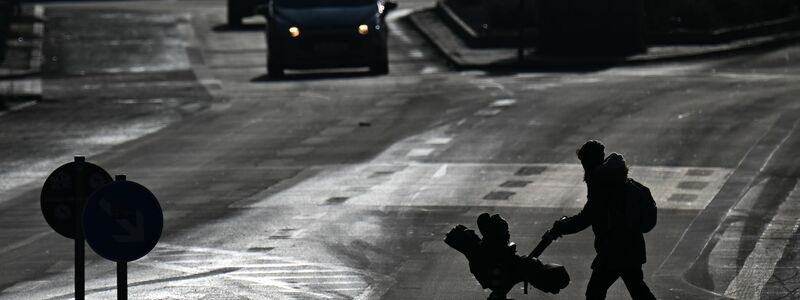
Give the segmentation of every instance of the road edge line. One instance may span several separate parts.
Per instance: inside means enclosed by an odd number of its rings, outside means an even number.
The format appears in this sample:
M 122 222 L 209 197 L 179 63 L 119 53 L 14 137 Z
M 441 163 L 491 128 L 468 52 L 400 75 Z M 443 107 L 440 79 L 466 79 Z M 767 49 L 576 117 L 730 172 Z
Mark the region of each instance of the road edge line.
M 775 271 L 775 267 L 782 257 L 784 251 L 788 245 L 793 234 L 800 225 L 800 219 L 792 216 L 800 211 L 800 181 L 797 181 L 794 188 L 781 204 L 763 232 L 751 253 L 750 253 L 736 276 L 727 287 L 724 296 L 741 299 L 756 299 L 760 297 L 763 289 Z M 763 273 L 765 269 L 769 273 Z M 792 227 L 790 231 L 785 230 Z
M 795 117 L 800 113 L 800 109 L 792 109 L 781 114 L 773 124 L 759 140 L 748 151 L 720 190 L 706 207 L 694 218 L 689 226 L 684 232 L 678 242 L 652 276 L 654 283 L 665 290 L 679 295 L 706 298 L 729 299 L 723 295 L 696 285 L 689 281 L 686 276 L 689 271 L 698 259 L 705 253 L 709 252 L 713 236 L 719 230 L 730 210 L 739 202 L 749 189 L 765 165 L 769 163 L 773 153 L 797 130 L 800 120 Z

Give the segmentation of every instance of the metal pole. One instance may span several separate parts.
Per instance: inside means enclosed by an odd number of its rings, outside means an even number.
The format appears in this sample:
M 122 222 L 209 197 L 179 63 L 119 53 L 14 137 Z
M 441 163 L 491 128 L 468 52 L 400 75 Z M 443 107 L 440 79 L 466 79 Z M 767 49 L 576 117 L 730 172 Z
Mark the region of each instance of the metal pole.
M 127 262 L 117 262 L 117 300 L 127 300 Z
M 127 300 L 127 288 L 128 290 L 127 281 L 127 262 L 123 261 L 121 262 L 117 262 L 117 300 Z M 115 181 L 119 182 L 120 181 L 126 181 L 126 175 L 115 175 Z
M 76 164 L 73 183 L 75 188 L 75 194 L 74 209 L 73 213 L 75 224 L 74 252 L 75 256 L 75 300 L 83 300 L 85 296 L 85 248 L 82 218 L 83 210 L 85 203 L 85 193 L 83 184 L 85 183 L 83 179 L 85 157 L 81 156 L 75 156 L 74 160 Z
M 524 0 L 519 0 L 518 18 L 519 32 L 519 43 L 517 51 L 517 57 L 519 62 L 524 62 L 524 45 L 525 41 L 524 38 L 524 28 L 525 24 L 524 19 Z

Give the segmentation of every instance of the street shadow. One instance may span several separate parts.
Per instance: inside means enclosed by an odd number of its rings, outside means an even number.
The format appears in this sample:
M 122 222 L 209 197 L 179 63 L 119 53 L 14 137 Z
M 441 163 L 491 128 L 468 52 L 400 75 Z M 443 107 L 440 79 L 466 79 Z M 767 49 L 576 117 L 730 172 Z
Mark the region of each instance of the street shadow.
M 542 55 L 534 51 L 530 51 L 524 55 L 522 63 L 515 57 L 495 61 L 492 67 L 485 70 L 493 75 L 510 75 L 520 73 L 540 72 L 551 73 L 591 73 L 605 70 L 622 65 L 631 64 L 627 59 L 629 56 L 622 55 L 616 56 L 587 57 L 579 55 Z
M 232 26 L 228 24 L 219 24 L 212 27 L 212 30 L 216 32 L 227 32 L 250 31 L 263 31 L 265 28 L 265 24 L 244 24 L 236 26 Z
M 291 81 L 307 81 L 331 79 L 365 78 L 375 76 L 380 76 L 373 73 L 368 70 L 364 71 L 354 70 L 356 71 L 340 71 L 313 72 L 291 73 L 286 74 L 280 77 L 272 77 L 268 74 L 263 74 L 251 79 L 250 82 L 257 83 Z
M 519 74 L 530 73 L 591 73 L 606 70 L 619 65 L 612 64 L 594 64 L 596 65 L 568 66 L 498 66 L 482 69 L 486 73 L 481 77 L 507 76 L 511 76 Z
M 785 39 L 767 42 L 750 47 L 705 52 L 692 55 L 659 58 L 652 60 L 646 60 L 632 61 L 627 58 L 631 56 L 606 56 L 594 61 L 584 60 L 579 56 L 561 56 L 549 57 L 558 59 L 559 64 L 546 64 L 540 62 L 548 60 L 548 57 L 534 53 L 526 53 L 525 62 L 521 63 L 515 58 L 496 61 L 491 67 L 479 68 L 487 73 L 483 76 L 510 76 L 523 73 L 591 73 L 624 66 L 637 66 L 676 63 L 694 63 L 712 60 L 716 61 L 729 60 L 734 60 L 738 63 L 752 60 L 754 56 L 758 56 L 777 51 L 787 48 L 800 45 L 800 38 L 789 38 Z M 563 63 L 571 59 L 576 59 L 570 64 Z

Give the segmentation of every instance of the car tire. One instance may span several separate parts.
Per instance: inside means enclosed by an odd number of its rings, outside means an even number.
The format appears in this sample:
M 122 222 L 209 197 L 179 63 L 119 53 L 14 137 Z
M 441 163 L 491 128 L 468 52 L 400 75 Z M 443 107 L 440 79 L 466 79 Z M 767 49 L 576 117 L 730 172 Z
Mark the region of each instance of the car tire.
M 369 67 L 372 74 L 388 74 L 389 72 L 389 62 L 387 57 L 383 57 Z
M 285 73 L 283 68 L 279 66 L 270 64 L 269 66 L 268 64 L 268 75 L 272 78 L 279 78 L 283 77 Z
M 236 4 L 236 0 L 227 0 L 227 17 L 228 25 L 232 27 L 242 27 L 242 20 L 243 16 L 240 12 L 241 10 Z
M 267 66 L 268 76 L 274 78 L 279 78 L 284 76 L 284 69 L 281 65 L 277 63 L 275 59 L 274 59 L 270 57 L 269 56 Z
M 272 38 L 270 28 L 267 28 L 267 33 L 266 37 L 267 43 L 267 68 L 268 76 L 274 78 L 278 78 L 283 77 L 284 73 L 284 68 L 279 62 L 278 54 L 272 49 L 275 49 L 276 45 Z

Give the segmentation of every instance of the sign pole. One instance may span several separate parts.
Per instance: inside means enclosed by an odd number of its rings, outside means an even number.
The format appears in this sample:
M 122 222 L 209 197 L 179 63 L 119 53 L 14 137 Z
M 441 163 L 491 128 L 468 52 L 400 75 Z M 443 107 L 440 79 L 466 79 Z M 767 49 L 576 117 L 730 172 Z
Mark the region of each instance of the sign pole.
M 87 243 L 97 254 L 106 259 L 116 262 L 117 282 L 117 300 L 127 300 L 128 296 L 127 263 L 143 257 L 154 248 L 160 238 L 163 227 L 163 212 L 156 197 L 145 187 L 135 182 L 127 180 L 125 175 L 116 175 L 114 181 L 95 192 L 87 201 L 84 214 L 85 236 Z
M 83 189 L 83 184 L 82 180 L 84 171 L 83 165 L 85 161 L 85 156 L 75 156 L 74 160 L 76 164 L 75 169 L 74 185 L 75 189 L 75 198 L 73 214 L 75 218 L 75 236 L 74 240 L 75 268 L 75 300 L 83 300 L 85 297 L 85 255 L 84 236 L 82 222 L 83 209 L 86 195 Z
M 127 287 L 128 289 L 127 282 L 127 261 L 117 261 L 117 300 L 127 300 Z M 126 175 L 115 175 L 115 181 L 118 182 L 122 181 L 126 181 Z
M 113 182 L 112 177 L 101 167 L 86 161 L 85 156 L 74 156 L 74 161 L 62 165 L 57 168 L 48 176 L 43 185 L 40 200 L 42 215 L 49 226 L 60 235 L 73 240 L 74 268 L 74 300 L 84 300 L 86 292 L 85 287 L 85 260 L 86 236 L 83 217 L 85 208 L 90 196 L 96 191 Z
M 123 261 L 117 263 L 117 300 L 127 300 L 127 262 Z

